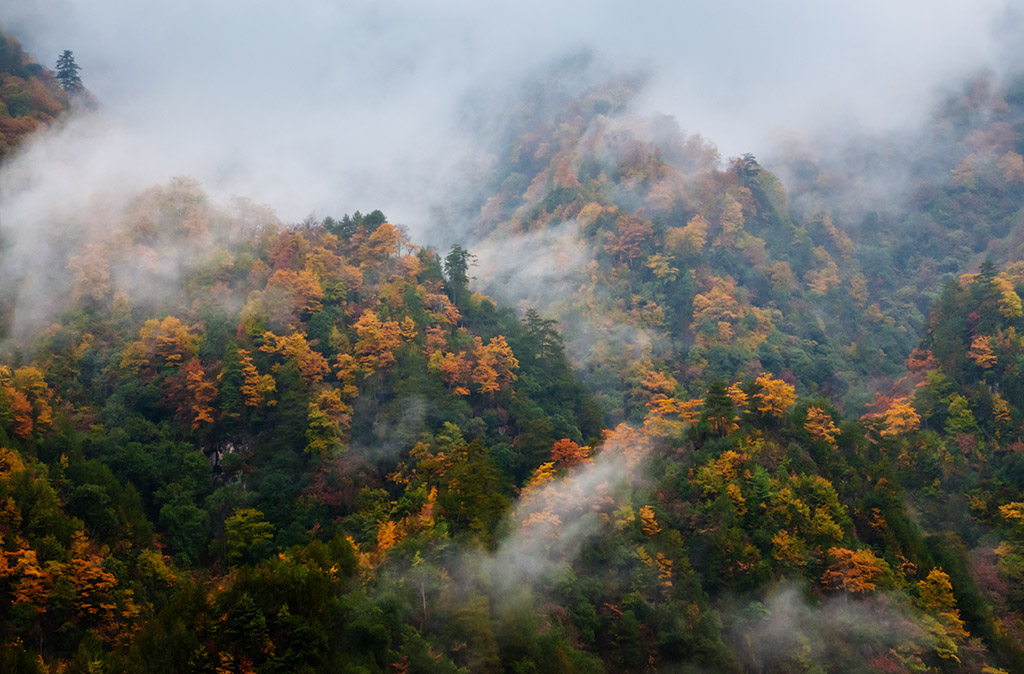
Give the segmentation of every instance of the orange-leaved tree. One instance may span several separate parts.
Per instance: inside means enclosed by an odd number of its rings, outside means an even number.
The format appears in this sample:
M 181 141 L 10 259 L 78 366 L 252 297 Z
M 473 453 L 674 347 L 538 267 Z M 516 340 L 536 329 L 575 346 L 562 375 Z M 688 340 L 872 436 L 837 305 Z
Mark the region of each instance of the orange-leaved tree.
M 0 365 L 0 422 L 17 436 L 23 439 L 29 439 L 33 433 L 47 429 L 52 423 L 52 409 L 50 405 L 53 395 L 43 378 L 42 372 L 33 367 L 22 367 L 12 372 L 9 367 Z
M 837 447 L 836 437 L 839 433 L 839 431 L 830 415 L 819 407 L 811 406 L 807 410 L 804 428 L 811 437 L 815 440 L 823 443 L 834 449 Z
M 376 311 L 366 310 L 354 325 L 358 338 L 354 348 L 354 354 L 360 365 L 368 375 L 390 369 L 395 363 L 395 352 L 402 344 L 402 329 L 399 322 L 391 320 L 381 320 Z
M 827 554 L 831 562 L 822 576 L 821 582 L 826 588 L 840 590 L 855 594 L 866 594 L 876 590 L 877 582 L 889 571 L 887 563 L 868 549 L 854 550 L 837 547 L 828 548 Z
M 200 423 L 214 423 L 212 402 L 216 399 L 218 392 L 217 388 L 207 377 L 198 359 L 191 359 L 183 368 L 186 375 L 186 387 L 190 404 L 191 430 L 198 430 Z
M 554 463 L 560 468 L 569 468 L 585 462 L 589 460 L 592 449 L 588 446 L 580 446 L 570 439 L 566 438 L 555 442 L 551 451 L 551 457 Z
M 238 349 L 238 354 L 240 359 L 243 382 L 240 388 L 246 406 L 258 408 L 265 406 L 275 406 L 277 401 L 270 397 L 276 390 L 276 383 L 273 376 L 269 374 L 260 374 L 249 352 L 244 349 Z
M 990 337 L 982 335 L 976 335 L 972 340 L 968 355 L 979 367 L 987 369 L 992 367 L 997 363 L 997 358 L 993 351 Z
M 895 437 L 916 430 L 920 424 L 920 416 L 906 397 L 893 399 L 892 404 L 883 416 L 884 422 L 884 428 L 880 434 L 885 437 Z
M 268 331 L 263 334 L 264 343 L 259 350 L 269 354 L 278 355 L 295 362 L 304 381 L 309 384 L 315 384 L 321 382 L 325 376 L 330 373 L 330 368 L 325 358 L 318 352 L 311 348 L 305 336 L 298 332 L 282 337 Z M 272 369 L 277 370 L 279 366 L 275 365 Z

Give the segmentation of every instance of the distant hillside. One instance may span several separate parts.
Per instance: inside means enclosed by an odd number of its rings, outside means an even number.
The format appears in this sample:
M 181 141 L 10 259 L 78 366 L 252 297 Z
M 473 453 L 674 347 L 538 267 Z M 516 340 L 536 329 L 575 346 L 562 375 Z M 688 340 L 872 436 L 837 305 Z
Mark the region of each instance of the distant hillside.
M 485 193 L 491 194 L 480 207 L 476 242 L 469 245 L 482 261 L 478 273 L 484 290 L 504 300 L 536 304 L 543 315 L 558 316 L 585 377 L 614 418 L 639 420 L 652 396 L 680 390 L 698 394 L 713 380 L 749 377 L 766 370 L 800 383 L 808 392 L 824 394 L 854 411 L 872 398 L 876 380 L 897 376 L 925 318 L 914 297 L 895 297 L 875 291 L 848 235 L 836 227 L 829 212 L 821 209 L 795 220 L 783 184 L 750 155 L 723 163 L 715 147 L 699 136 L 684 134 L 671 117 L 639 117 L 628 112 L 633 90 L 628 83 L 597 87 L 558 106 L 537 106 L 499 157 Z
M 38 64 L 23 51 L 18 41 L 0 31 L 0 160 L 10 154 L 23 138 L 41 126 L 50 123 L 60 115 L 70 109 L 70 102 L 67 95 L 54 78 L 53 72 Z
M 773 161 L 792 191 L 751 155 L 723 162 L 714 146 L 699 136 L 683 134 L 674 118 L 630 114 L 636 84 L 627 79 L 597 86 L 583 93 L 562 94 L 558 77 L 535 88 L 509 121 L 508 137 L 482 190 L 469 247 L 479 256 L 482 289 L 507 302 L 523 302 L 559 319 L 583 375 L 613 417 L 639 420 L 652 395 L 678 390 L 697 392 L 715 379 L 751 376 L 765 369 L 835 401 L 853 415 L 902 375 L 905 359 L 922 335 L 926 317 L 943 281 L 975 268 L 986 256 L 1002 262 L 1018 258 L 1024 235 L 1024 85 L 983 77 L 971 83 L 937 110 L 930 130 L 916 137 L 859 140 L 833 155 L 801 148 Z

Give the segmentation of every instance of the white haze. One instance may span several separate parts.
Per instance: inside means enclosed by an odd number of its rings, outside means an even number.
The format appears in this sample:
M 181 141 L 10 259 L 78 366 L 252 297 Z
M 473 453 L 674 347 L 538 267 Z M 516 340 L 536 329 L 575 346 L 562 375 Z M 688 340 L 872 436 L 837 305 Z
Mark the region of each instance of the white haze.
M 496 598 L 515 595 L 521 589 L 539 589 L 556 581 L 569 570 L 585 544 L 610 526 L 612 511 L 629 501 L 629 492 L 641 488 L 646 482 L 645 469 L 651 448 L 660 444 L 663 438 L 644 429 L 635 429 L 622 425 L 605 438 L 596 457 L 570 468 L 566 475 L 527 489 L 520 496 L 511 517 L 515 530 L 504 538 L 493 553 L 469 551 L 462 562 L 474 576 L 488 579 Z
M 849 596 L 826 598 L 819 603 L 810 604 L 801 586 L 785 582 L 769 588 L 764 603 L 744 604 L 725 600 L 721 608 L 726 616 L 726 634 L 733 651 L 749 672 L 783 671 L 797 662 L 813 671 L 826 671 L 830 668 L 855 665 L 867 672 L 871 657 L 887 654 L 900 646 L 919 645 L 925 649 L 933 646 L 932 640 L 914 621 L 914 613 L 905 596 L 882 593 L 850 601 Z
M 119 191 L 161 183 L 178 174 L 196 178 L 217 198 L 239 193 L 273 206 L 285 221 L 377 208 L 419 233 L 433 211 L 474 171 L 485 142 L 460 124 L 505 112 L 485 107 L 509 99 L 510 90 L 555 58 L 588 50 L 608 72 L 644 71 L 650 80 L 637 107 L 674 115 L 687 132 L 698 132 L 719 145 L 724 156 L 765 151 L 779 129 L 891 129 L 919 121 L 937 88 L 977 69 L 996 66 L 1002 44 L 1014 45 L 1006 0 L 823 3 L 802 0 L 762 3 L 735 0 L 653 2 L 631 5 L 606 0 L 498 3 L 445 0 L 432 3 L 306 0 L 131 2 L 127 0 L 15 0 L 0 7 L 0 24 L 48 67 L 63 49 L 74 50 L 85 82 L 103 104 L 102 115 L 37 142 L 15 166 L 23 178 L 3 185 L 0 219 L 7 229 L 30 229 L 33 223 L 13 216 L 21 200 L 74 209 L 98 190 Z
M 548 483 L 536 494 L 532 494 L 518 502 L 514 520 L 517 530 L 504 539 L 495 553 L 476 560 L 481 566 L 482 576 L 493 581 L 498 596 L 506 595 L 523 586 L 538 587 L 556 580 L 558 575 L 571 567 L 583 545 L 606 525 L 598 514 L 605 501 L 612 502 L 611 495 L 625 486 L 636 475 L 631 475 L 618 457 L 610 458 L 600 457 L 597 461 L 574 472 L 569 478 Z M 542 511 L 546 513 L 546 518 L 527 523 L 529 515 Z

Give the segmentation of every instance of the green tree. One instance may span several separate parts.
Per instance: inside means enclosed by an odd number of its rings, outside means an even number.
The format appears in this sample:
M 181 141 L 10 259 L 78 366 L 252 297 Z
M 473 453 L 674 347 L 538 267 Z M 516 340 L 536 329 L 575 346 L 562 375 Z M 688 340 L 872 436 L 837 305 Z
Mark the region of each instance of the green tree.
M 250 508 L 239 508 L 225 522 L 228 561 L 232 563 L 245 562 L 254 563 L 266 557 L 271 551 L 274 530 L 274 526 L 265 520 L 262 511 Z
M 83 85 L 77 71 L 82 70 L 75 61 L 73 54 L 70 50 L 64 50 L 58 58 L 56 65 L 56 79 L 67 93 L 77 93 L 83 89 Z
M 468 287 L 470 279 L 468 273 L 469 266 L 474 262 L 474 258 L 469 251 L 456 244 L 454 244 L 445 258 L 444 272 L 450 298 L 456 306 L 463 307 L 469 294 Z
M 705 396 L 701 420 L 702 427 L 715 436 L 720 437 L 725 435 L 735 428 L 735 405 L 732 399 L 728 394 L 726 384 L 720 380 L 712 383 Z
M 159 513 L 159 520 L 166 532 L 165 539 L 176 553 L 189 562 L 197 562 L 206 543 L 209 526 L 209 515 L 205 510 L 188 501 L 186 495 L 178 494 L 173 500 L 162 507 Z

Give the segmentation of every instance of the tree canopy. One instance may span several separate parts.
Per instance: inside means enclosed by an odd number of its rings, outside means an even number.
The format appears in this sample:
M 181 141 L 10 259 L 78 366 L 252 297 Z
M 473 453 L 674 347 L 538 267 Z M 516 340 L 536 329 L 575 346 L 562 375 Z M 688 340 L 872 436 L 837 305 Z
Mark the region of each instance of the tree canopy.
M 627 115 L 630 88 L 610 85 L 572 94 L 540 90 L 542 101 L 521 105 L 480 200 L 476 234 L 440 253 L 377 210 L 288 224 L 250 201 L 222 206 L 184 176 L 140 192 L 118 208 L 99 202 L 60 215 L 75 238 L 53 236 L 53 312 L 36 332 L 0 356 L 0 672 L 675 672 L 1024 672 L 1024 310 L 1024 265 L 1017 260 L 1024 208 L 1024 87 L 980 82 L 936 111 L 936 145 L 916 150 L 914 183 L 873 214 L 849 206 L 859 177 L 803 159 L 788 188 L 751 154 L 724 163 L 712 145 L 665 122 Z M 0 44 L 0 131 L 46 123 L 68 108 L 60 70 L 80 83 L 70 50 L 54 75 L 32 68 L 7 39 Z M 16 293 L 23 281 L 13 267 L 4 293 Z

